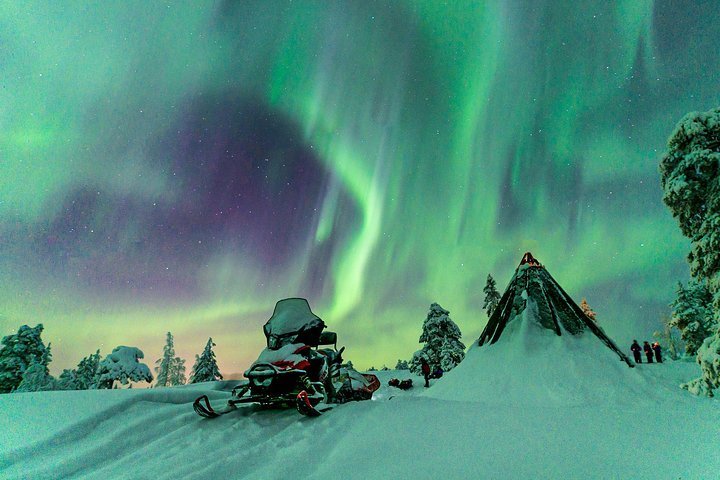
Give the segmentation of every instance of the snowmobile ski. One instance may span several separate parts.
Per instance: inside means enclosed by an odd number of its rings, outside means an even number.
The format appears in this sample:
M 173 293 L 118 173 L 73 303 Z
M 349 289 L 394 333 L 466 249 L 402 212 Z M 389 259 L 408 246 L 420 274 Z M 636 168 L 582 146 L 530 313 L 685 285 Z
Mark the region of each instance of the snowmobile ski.
M 305 390 L 298 393 L 296 400 L 296 405 L 298 412 L 305 416 L 312 417 L 317 417 L 322 415 L 322 413 L 332 409 L 331 406 L 319 409 L 312 405 L 310 398 Z
M 228 401 L 226 406 L 220 409 L 213 409 L 206 394 L 199 397 L 194 401 L 193 406 L 194 411 L 199 415 L 205 418 L 215 418 L 233 411 L 237 409 L 237 405 L 241 403 L 246 403 L 252 400 L 248 397 L 244 397 L 249 388 L 247 384 L 241 384 L 232 389 L 232 397 Z
M 215 418 L 233 411 L 237 408 L 233 403 L 229 403 L 226 407 L 216 410 L 212 408 L 208 399 L 207 395 L 203 395 L 194 401 L 193 406 L 194 411 L 199 415 L 205 418 Z

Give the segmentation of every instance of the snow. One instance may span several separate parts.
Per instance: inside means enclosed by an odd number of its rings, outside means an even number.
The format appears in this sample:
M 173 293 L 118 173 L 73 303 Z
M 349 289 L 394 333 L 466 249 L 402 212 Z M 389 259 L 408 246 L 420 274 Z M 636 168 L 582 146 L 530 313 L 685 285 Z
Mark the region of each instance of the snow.
M 201 418 L 192 411 L 192 399 L 206 393 L 214 405 L 223 405 L 236 381 L 203 383 L 163 389 L 47 392 L 0 394 L 0 479 L 82 478 L 87 479 L 139 478 L 168 479 L 405 478 L 717 478 L 720 462 L 717 452 L 717 419 L 720 415 L 720 400 L 693 396 L 677 386 L 697 375 L 697 366 L 686 361 L 628 367 L 592 335 L 560 337 L 530 321 L 512 321 L 497 344 L 471 348 L 462 364 L 425 389 L 422 378 L 407 371 L 375 371 L 382 384 L 371 401 L 341 404 L 317 419 L 302 417 L 294 410 L 262 410 L 249 405 L 213 421 Z M 415 387 L 405 392 L 388 386 L 387 380 L 413 378 Z
M 306 347 L 304 344 L 298 343 L 288 344 L 274 350 L 266 347 L 260 354 L 255 362 L 250 367 L 260 364 L 271 364 L 279 362 L 291 362 L 296 365 L 306 359 L 302 355 L 295 352 Z M 244 373 L 246 374 L 251 370 L 249 369 Z
M 136 382 L 143 381 L 151 382 L 153 378 L 148 366 L 138 361 L 144 358 L 143 352 L 136 347 L 118 346 L 99 364 L 99 378 L 98 383 L 102 384 L 109 382 L 119 381 L 123 384 L 127 384 L 129 380 Z

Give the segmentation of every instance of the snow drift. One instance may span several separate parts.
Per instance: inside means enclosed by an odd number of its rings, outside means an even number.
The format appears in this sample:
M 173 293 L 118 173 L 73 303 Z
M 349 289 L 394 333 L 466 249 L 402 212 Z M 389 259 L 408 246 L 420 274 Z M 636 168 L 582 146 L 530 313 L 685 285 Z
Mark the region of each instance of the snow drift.
M 0 479 L 116 479 L 120 478 L 185 479 L 280 479 L 291 478 L 336 479 L 395 478 L 399 479 L 460 478 L 546 479 L 569 478 L 716 478 L 720 463 L 716 443 L 720 401 L 698 398 L 676 387 L 697 373 L 695 364 L 679 362 L 628 369 L 615 357 L 609 366 L 636 376 L 638 385 L 655 391 L 652 401 L 637 401 L 639 396 L 624 397 L 623 378 L 588 396 L 561 397 L 543 405 L 549 394 L 537 383 L 530 387 L 515 380 L 516 372 L 495 376 L 500 385 L 481 379 L 486 372 L 463 368 L 470 378 L 459 375 L 466 362 L 480 361 L 481 349 L 473 349 L 463 364 L 425 390 L 419 377 L 414 377 L 416 387 L 406 392 L 386 386 L 390 377 L 407 378 L 408 372 L 377 372 L 383 385 L 372 401 L 346 403 L 314 420 L 299 416 L 295 410 L 263 410 L 249 406 L 215 420 L 201 419 L 191 409 L 192 400 L 200 393 L 207 393 L 213 401 L 223 402 L 236 382 L 220 382 L 146 390 L 42 392 L 0 395 Z

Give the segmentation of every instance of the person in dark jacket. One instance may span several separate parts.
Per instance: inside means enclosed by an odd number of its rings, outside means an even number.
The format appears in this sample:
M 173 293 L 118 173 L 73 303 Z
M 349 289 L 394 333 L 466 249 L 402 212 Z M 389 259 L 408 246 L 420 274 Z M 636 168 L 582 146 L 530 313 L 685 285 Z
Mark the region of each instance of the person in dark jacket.
M 643 347 L 643 349 L 645 353 L 647 361 L 647 363 L 653 363 L 653 359 L 654 353 L 651 346 L 650 346 L 649 342 L 645 341 Z
M 638 364 L 642 364 L 641 354 L 641 350 L 642 350 L 637 340 L 633 340 L 633 342 L 631 346 L 631 350 L 633 353 L 635 362 Z
M 657 363 L 662 363 L 662 359 L 661 348 L 659 342 L 655 342 L 652 346 L 652 350 L 653 350 L 655 355 L 655 359 Z
M 425 384 L 424 387 L 429 387 L 430 367 L 425 358 L 421 358 L 421 369 L 423 376 L 425 380 Z

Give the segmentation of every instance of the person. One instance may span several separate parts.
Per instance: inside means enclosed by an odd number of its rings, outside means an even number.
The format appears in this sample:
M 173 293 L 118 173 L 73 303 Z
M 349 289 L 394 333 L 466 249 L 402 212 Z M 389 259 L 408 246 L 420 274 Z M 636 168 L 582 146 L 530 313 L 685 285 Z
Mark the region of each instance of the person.
M 433 373 L 431 378 L 439 379 L 440 378 L 443 376 L 444 372 L 442 368 L 438 366 L 438 367 Z
M 661 347 L 659 343 L 659 342 L 656 341 L 652 346 L 652 350 L 653 350 L 655 355 L 655 359 L 657 363 L 662 363 Z
M 647 363 L 653 363 L 653 357 L 654 353 L 648 341 L 644 341 L 643 349 L 645 353 L 647 361 Z
M 641 348 L 637 340 L 633 340 L 633 342 L 631 346 L 631 350 L 633 353 L 636 364 L 640 364 L 642 363 L 641 354 Z
M 421 358 L 421 370 L 425 380 L 425 384 L 424 387 L 429 387 L 430 367 L 425 358 Z

